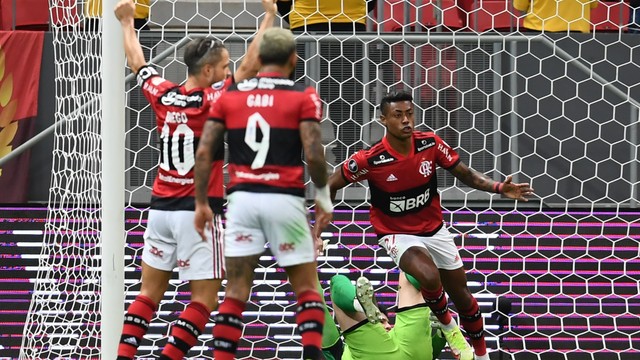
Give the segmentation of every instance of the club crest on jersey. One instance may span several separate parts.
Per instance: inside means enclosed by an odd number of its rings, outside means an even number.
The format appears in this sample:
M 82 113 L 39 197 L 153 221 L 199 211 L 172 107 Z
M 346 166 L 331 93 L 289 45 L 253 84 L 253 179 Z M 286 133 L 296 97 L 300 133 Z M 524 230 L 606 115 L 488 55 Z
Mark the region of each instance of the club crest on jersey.
M 432 172 L 432 161 L 422 161 L 419 167 L 419 173 L 423 175 L 425 177 L 430 176 Z

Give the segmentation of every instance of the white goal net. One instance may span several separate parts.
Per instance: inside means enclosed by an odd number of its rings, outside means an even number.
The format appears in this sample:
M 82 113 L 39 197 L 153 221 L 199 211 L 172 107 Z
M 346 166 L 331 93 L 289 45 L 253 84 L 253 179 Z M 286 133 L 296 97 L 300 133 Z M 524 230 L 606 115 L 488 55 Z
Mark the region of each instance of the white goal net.
M 326 106 L 322 132 L 330 167 L 336 168 L 348 155 L 379 140 L 384 133 L 375 107 L 385 91 L 408 88 L 414 95 L 418 128 L 433 130 L 458 151 L 465 163 L 497 180 L 512 174 L 516 182 L 530 182 L 538 195 L 531 202 L 518 204 L 467 188 L 441 169 L 438 181 L 447 224 L 456 233 L 470 284 L 484 314 L 492 359 L 602 359 L 603 354 L 623 360 L 640 358 L 640 334 L 638 327 L 640 308 L 640 219 L 638 183 L 640 80 L 640 35 L 627 33 L 629 6 L 624 3 L 601 2 L 594 33 L 537 34 L 518 30 L 518 15 L 507 0 L 483 0 L 463 8 L 445 0 L 434 2 L 381 0 L 367 22 L 371 31 L 354 35 L 300 34 L 297 79 L 317 88 Z M 40 262 L 22 343 L 21 359 L 101 359 L 101 320 L 111 314 L 100 314 L 101 278 L 100 267 L 101 193 L 101 127 L 110 123 L 101 117 L 101 27 L 85 28 L 84 0 L 50 0 L 51 16 L 69 20 L 53 27 L 56 68 L 56 121 L 64 123 L 56 129 L 49 211 Z M 187 76 L 181 57 L 185 38 L 212 34 L 224 41 L 237 65 L 262 15 L 259 1 L 152 0 L 148 29 L 139 32 L 142 45 L 163 76 L 180 84 Z M 126 98 L 126 172 L 111 176 L 126 178 L 125 224 L 127 235 L 124 290 L 125 300 L 122 312 L 139 292 L 141 246 L 151 188 L 158 160 L 158 140 L 154 115 L 134 81 L 129 76 Z M 368 276 L 373 282 L 384 305 L 395 305 L 398 272 L 376 241 L 367 214 L 367 186 L 353 185 L 340 192 L 336 220 L 325 235 L 332 240 L 328 252 L 318 260 L 323 287 L 334 273 Z M 256 274 L 238 358 L 300 358 L 301 348 L 294 320 L 295 302 L 285 275 L 267 251 Z M 188 284 L 173 279 L 137 355 L 142 358 L 158 358 L 172 323 L 189 301 Z M 212 358 L 211 322 L 188 358 Z M 449 21 L 453 11 L 463 15 L 468 27 Z

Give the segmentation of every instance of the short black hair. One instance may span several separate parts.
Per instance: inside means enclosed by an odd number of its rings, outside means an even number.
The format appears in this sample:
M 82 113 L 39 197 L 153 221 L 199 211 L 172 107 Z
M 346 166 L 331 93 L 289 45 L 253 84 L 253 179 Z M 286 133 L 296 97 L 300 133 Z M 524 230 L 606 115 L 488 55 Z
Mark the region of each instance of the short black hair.
M 183 60 L 187 66 L 188 74 L 191 75 L 197 75 L 205 64 L 217 64 L 221 59 L 222 52 L 227 48 L 218 40 L 210 38 L 199 38 L 191 41 L 187 44 L 184 51 Z
M 388 110 L 390 103 L 394 102 L 409 101 L 413 102 L 413 97 L 410 92 L 403 90 L 393 91 L 386 94 L 382 99 L 379 106 L 382 114 L 385 115 Z

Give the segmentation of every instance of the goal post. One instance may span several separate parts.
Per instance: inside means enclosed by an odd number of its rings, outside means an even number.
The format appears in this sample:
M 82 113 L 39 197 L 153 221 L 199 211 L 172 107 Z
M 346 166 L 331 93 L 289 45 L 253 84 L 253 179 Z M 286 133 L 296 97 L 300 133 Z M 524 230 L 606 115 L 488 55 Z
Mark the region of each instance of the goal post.
M 112 13 L 118 0 L 102 0 L 102 13 L 108 15 L 103 17 L 101 31 L 102 41 L 101 68 L 102 90 L 101 141 L 102 147 L 101 160 L 101 198 L 102 218 L 100 236 L 101 257 L 100 320 L 101 355 L 103 359 L 117 359 L 117 350 L 124 318 L 124 271 L 126 238 L 125 225 L 125 117 L 126 107 L 125 77 L 123 37 L 119 22 Z

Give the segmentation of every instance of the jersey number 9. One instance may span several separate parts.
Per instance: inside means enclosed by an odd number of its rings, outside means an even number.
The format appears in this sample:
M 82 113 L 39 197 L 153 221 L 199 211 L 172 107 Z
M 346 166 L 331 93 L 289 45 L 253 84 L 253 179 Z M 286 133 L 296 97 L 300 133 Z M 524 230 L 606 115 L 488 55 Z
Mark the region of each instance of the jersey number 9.
M 256 155 L 251 165 L 251 169 L 258 169 L 264 166 L 269 149 L 270 143 L 270 124 L 264 119 L 260 113 L 257 112 L 249 116 L 246 128 L 245 137 L 244 139 L 246 144 L 256 153 Z M 259 128 L 262 134 L 262 138 L 260 142 L 257 141 L 257 129 Z

